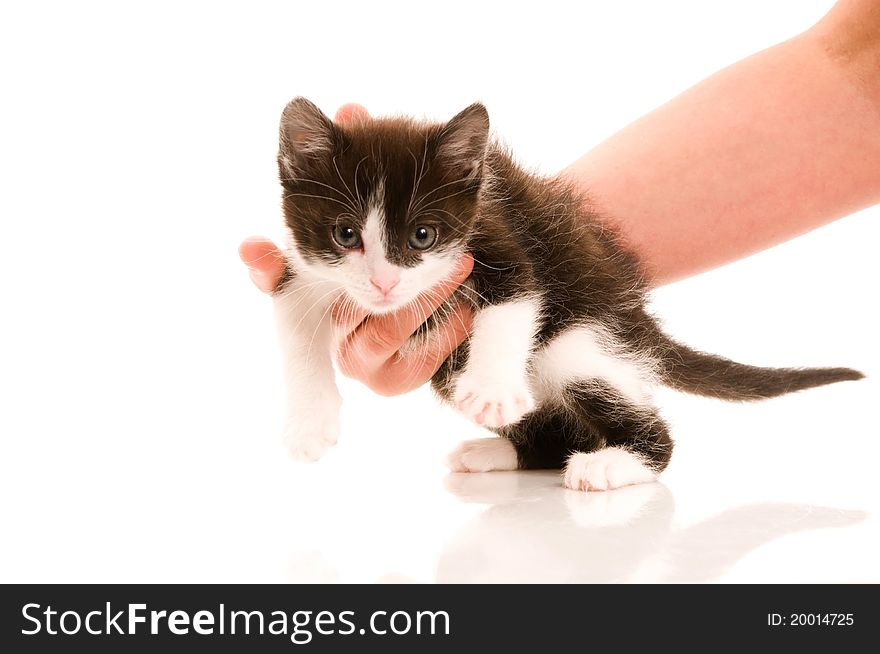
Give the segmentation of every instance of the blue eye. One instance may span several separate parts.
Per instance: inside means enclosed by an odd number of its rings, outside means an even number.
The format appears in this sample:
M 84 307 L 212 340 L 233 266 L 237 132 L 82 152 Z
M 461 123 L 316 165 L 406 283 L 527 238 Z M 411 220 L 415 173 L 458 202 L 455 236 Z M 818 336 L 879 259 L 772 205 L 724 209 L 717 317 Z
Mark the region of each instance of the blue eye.
M 332 234 L 334 241 L 341 247 L 347 249 L 358 248 L 361 244 L 361 238 L 357 230 L 349 225 L 343 224 L 337 224 L 333 229 Z
M 426 250 L 433 246 L 436 242 L 438 237 L 438 233 L 435 227 L 428 225 L 420 225 L 415 227 L 408 240 L 408 244 L 412 249 L 419 250 Z

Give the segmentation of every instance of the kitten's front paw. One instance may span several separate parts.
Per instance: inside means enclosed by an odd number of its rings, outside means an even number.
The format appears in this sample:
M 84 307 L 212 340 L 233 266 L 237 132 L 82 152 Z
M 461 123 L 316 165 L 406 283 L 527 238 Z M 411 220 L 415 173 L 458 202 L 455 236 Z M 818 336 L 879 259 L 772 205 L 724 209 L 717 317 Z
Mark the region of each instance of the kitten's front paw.
M 323 456 L 337 441 L 340 433 L 339 420 L 337 416 L 320 418 L 311 418 L 300 415 L 288 419 L 283 438 L 289 454 L 295 460 L 305 462 L 314 462 Z
M 516 423 L 525 415 L 534 409 L 534 400 L 525 380 L 513 380 L 495 381 L 465 374 L 458 381 L 453 397 L 453 401 L 458 410 L 478 424 L 486 427 L 497 428 Z
M 657 475 L 644 461 L 641 457 L 626 449 L 618 447 L 609 447 L 589 453 L 578 452 L 569 457 L 564 474 L 564 485 L 570 489 L 584 491 L 605 491 L 633 484 L 656 481 Z

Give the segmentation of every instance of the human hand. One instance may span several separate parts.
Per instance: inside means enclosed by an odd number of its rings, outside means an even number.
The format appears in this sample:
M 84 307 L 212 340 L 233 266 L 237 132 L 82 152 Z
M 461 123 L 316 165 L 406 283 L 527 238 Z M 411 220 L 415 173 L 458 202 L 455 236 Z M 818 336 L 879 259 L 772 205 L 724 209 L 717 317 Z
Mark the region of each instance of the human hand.
M 343 336 L 339 342 L 337 360 L 341 373 L 360 381 L 380 395 L 401 394 L 417 388 L 430 379 L 443 362 L 467 336 L 473 319 L 471 309 L 460 304 L 422 348 L 403 355 L 399 351 L 408 338 L 469 275 L 473 266 L 473 258 L 466 254 L 459 262 L 452 276 L 440 284 L 416 306 L 409 306 L 391 314 L 369 317 L 366 312 L 354 308 L 343 299 L 337 302 L 332 311 L 334 319 Z M 261 237 L 249 237 L 239 247 L 240 258 L 248 267 L 252 281 L 263 292 L 272 293 L 281 282 L 286 264 L 284 254 L 271 240 Z M 356 104 L 346 104 L 337 111 L 335 121 L 343 122 L 368 115 L 366 109 Z

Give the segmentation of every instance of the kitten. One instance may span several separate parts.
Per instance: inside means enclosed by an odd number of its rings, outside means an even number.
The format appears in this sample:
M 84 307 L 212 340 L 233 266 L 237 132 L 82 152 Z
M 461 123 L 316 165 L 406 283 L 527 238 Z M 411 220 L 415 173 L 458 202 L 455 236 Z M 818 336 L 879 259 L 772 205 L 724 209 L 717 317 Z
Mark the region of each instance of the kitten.
M 521 169 L 506 151 L 489 139 L 489 117 L 483 105 L 475 103 L 444 124 L 429 124 L 403 118 L 367 118 L 342 126 L 334 124 L 311 102 L 299 97 L 286 106 L 281 119 L 279 164 L 285 219 L 291 235 L 286 276 L 275 296 L 290 403 L 285 439 L 294 458 L 317 460 L 338 439 L 340 400 L 331 359 L 335 343 L 329 306 L 341 296 L 375 314 L 387 313 L 426 297 L 435 285 L 449 277 L 462 253 L 470 252 L 475 260 L 472 275 L 413 338 L 426 339 L 455 302 L 469 303 L 476 312 L 471 336 L 443 364 L 431 381 L 435 392 L 471 419 L 495 432 L 495 437 L 466 442 L 450 455 L 449 466 L 458 472 L 564 467 L 564 485 L 577 490 L 602 490 L 653 480 L 668 465 L 673 446 L 666 424 L 650 401 L 648 386 L 660 383 L 682 391 L 729 400 L 755 400 L 863 376 L 847 368 L 758 368 L 692 350 L 666 336 L 645 309 L 647 287 L 636 260 L 589 210 L 587 199 L 562 177 L 542 178 Z

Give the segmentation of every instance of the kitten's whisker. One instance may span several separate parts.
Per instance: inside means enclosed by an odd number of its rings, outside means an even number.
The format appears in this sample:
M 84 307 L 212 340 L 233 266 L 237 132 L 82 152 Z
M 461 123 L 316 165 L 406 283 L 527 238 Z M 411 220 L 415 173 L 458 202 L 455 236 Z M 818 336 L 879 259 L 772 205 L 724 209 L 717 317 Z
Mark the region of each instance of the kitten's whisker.
M 281 178 L 281 181 L 287 181 L 305 184 L 312 184 L 326 188 L 335 192 L 344 197 L 348 197 L 341 190 L 331 185 L 312 178 L 306 178 L 299 177 L 295 178 Z
M 294 332 L 311 313 L 313 309 L 327 298 L 334 294 L 338 294 L 342 291 L 336 287 L 320 295 L 306 310 L 302 312 L 302 316 L 299 320 L 293 327 Z M 302 301 L 293 306 L 298 309 Z M 331 306 L 335 299 L 328 302 Z
M 471 286 L 469 285 L 463 284 L 458 287 L 458 289 L 465 293 L 469 293 L 483 301 L 487 305 L 491 304 L 490 300 L 484 295 Z M 473 302 L 473 298 L 467 298 L 470 300 Z
M 337 322 L 348 325 L 354 322 L 354 317 L 357 312 L 358 306 L 348 294 L 343 293 L 339 310 L 339 319 Z M 348 332 L 350 333 L 358 327 L 356 325 Z
M 491 270 L 502 271 L 510 270 L 515 267 L 512 263 L 510 266 L 500 267 L 493 266 L 473 256 L 472 252 L 471 255 L 475 263 L 484 267 L 491 269 Z
M 459 218 L 455 214 L 443 209 L 436 208 L 428 211 L 424 211 L 414 212 L 411 215 L 413 219 L 417 219 L 423 215 L 430 215 L 436 213 L 444 213 L 454 219 Z M 462 233 L 466 233 L 465 231 L 458 229 L 454 230 Z M 452 227 L 450 224 L 448 227 Z
M 361 164 L 369 157 L 365 155 L 358 163 L 355 168 L 353 178 L 354 176 L 355 197 L 359 199 L 361 198 L 361 196 L 358 185 L 358 172 Z
M 420 344 L 422 346 L 420 349 L 421 355 L 417 365 L 410 365 L 409 367 L 410 371 L 405 380 L 407 386 L 415 378 L 427 361 L 428 352 L 427 349 L 427 341 L 423 340 Z M 418 294 L 406 305 L 415 304 L 420 313 L 424 313 L 426 308 L 429 306 L 427 303 L 423 304 L 424 299 L 422 294 Z
M 322 329 L 322 324 L 327 318 L 328 313 L 331 311 L 333 305 L 333 301 L 331 301 L 324 310 L 315 327 L 306 350 L 306 360 L 309 360 L 311 356 L 311 349 L 317 334 Z
M 353 196 L 351 190 L 345 181 L 340 172 L 337 163 L 337 156 L 332 157 L 332 162 L 337 176 L 345 187 L 349 198 L 352 202 L 354 204 L 361 206 L 361 204 L 357 195 Z
M 309 178 L 281 178 L 285 181 L 296 181 L 305 184 L 313 184 L 330 190 L 340 195 L 349 206 L 352 212 L 356 215 L 358 214 L 357 203 L 352 198 L 333 186 L 317 180 Z
M 407 210 L 407 214 L 410 215 L 413 213 L 413 207 L 417 193 L 425 174 L 427 173 L 428 168 L 426 164 L 428 146 L 427 137 L 425 140 L 422 159 L 420 165 L 419 163 L 414 155 L 410 152 L 414 162 L 414 176 L 415 180 Z
M 413 184 L 410 198 L 407 209 L 407 215 L 411 215 L 411 212 L 414 201 L 418 186 L 419 168 L 418 160 L 414 154 L 409 150 L 407 150 L 413 160 L 414 164 Z
M 420 212 L 427 211 L 429 207 L 445 201 L 453 197 L 466 193 L 471 192 L 471 189 L 466 188 L 433 200 L 427 203 L 421 202 L 417 205 L 417 211 Z
M 327 282 L 323 280 L 317 280 L 303 284 L 293 284 L 279 292 L 274 293 L 273 297 L 280 299 L 285 299 L 297 292 L 305 291 L 316 286 L 327 284 Z
M 419 198 L 419 202 L 426 200 L 427 198 L 441 190 L 454 184 L 464 183 L 468 181 L 468 177 L 463 177 L 440 185 L 434 188 L 429 191 L 424 195 Z
M 329 201 L 334 202 L 343 206 L 350 210 L 354 210 L 356 215 L 358 210 L 352 208 L 349 204 L 340 200 L 326 196 L 311 194 L 291 192 L 284 195 L 284 199 L 297 196 L 300 197 L 306 197 L 316 199 L 321 199 Z

